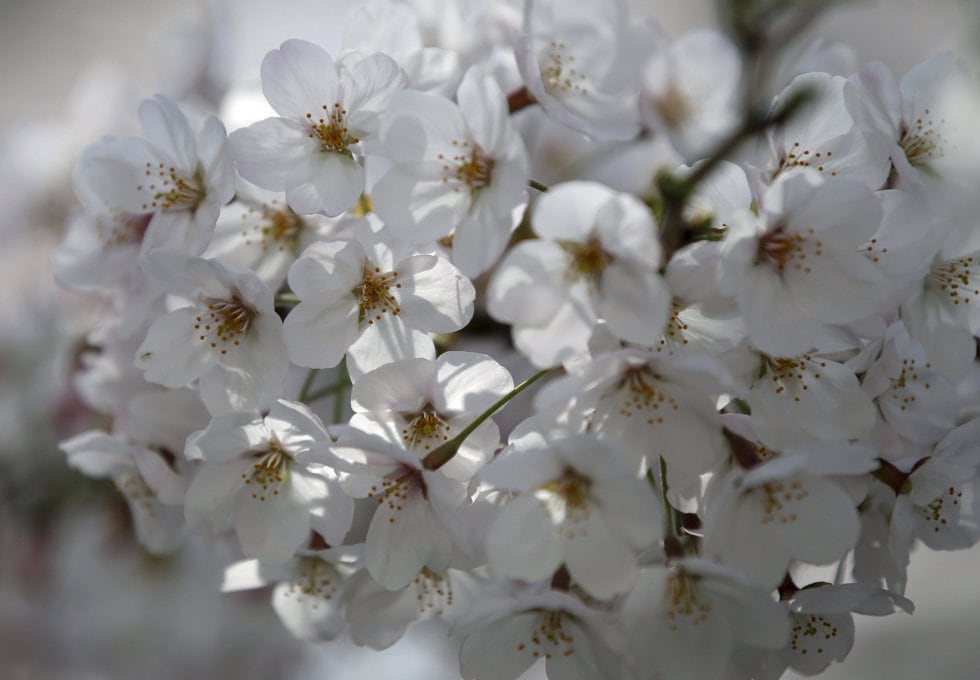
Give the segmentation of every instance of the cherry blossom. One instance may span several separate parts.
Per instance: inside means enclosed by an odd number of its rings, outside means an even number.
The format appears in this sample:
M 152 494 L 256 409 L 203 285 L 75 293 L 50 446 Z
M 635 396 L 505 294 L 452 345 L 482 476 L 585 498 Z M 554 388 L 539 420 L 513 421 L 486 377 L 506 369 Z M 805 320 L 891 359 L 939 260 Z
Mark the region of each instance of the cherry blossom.
M 528 159 L 523 142 L 509 121 L 504 95 L 494 81 L 473 68 L 466 72 L 457 92 L 458 106 L 441 96 L 410 91 L 398 92 L 392 104 L 397 112 L 383 130 L 382 143 L 396 165 L 374 187 L 373 197 L 379 214 L 397 236 L 412 243 L 424 244 L 451 235 L 453 263 L 469 276 L 476 276 L 489 268 L 499 257 L 520 217 L 520 210 L 527 201 Z
M 635 552 L 650 546 L 660 535 L 662 518 L 660 508 L 650 487 L 638 478 L 631 468 L 619 460 L 615 450 L 588 435 L 554 436 L 543 439 L 530 435 L 516 441 L 485 469 L 480 477 L 496 486 L 519 494 L 504 505 L 487 536 L 487 552 L 492 566 L 508 577 L 532 581 L 548 577 L 564 564 L 575 582 L 595 597 L 608 598 L 629 588 L 638 573 Z
M 452 332 L 464 326 L 471 318 L 475 294 L 472 284 L 447 260 L 439 256 L 397 251 L 387 245 L 369 228 L 363 228 L 351 240 L 323 241 L 312 244 L 290 268 L 288 283 L 301 302 L 285 317 L 284 330 L 290 359 L 298 365 L 321 368 L 334 366 L 347 354 L 347 367 L 355 377 L 393 360 L 434 356 L 432 341 L 424 332 Z
M 624 340 L 648 346 L 657 344 L 668 314 L 670 298 L 658 269 L 661 263 L 661 247 L 655 239 L 652 214 L 630 195 L 617 193 L 597 183 L 573 182 L 554 187 L 536 204 L 531 222 L 541 239 L 520 243 L 506 256 L 497 269 L 488 292 L 488 311 L 495 319 L 512 324 L 515 344 L 538 366 L 549 366 L 567 360 L 585 350 L 590 335 L 599 318 L 605 319 L 611 332 Z
M 323 466 L 300 463 L 296 456 L 330 440 L 318 417 L 301 404 L 279 400 L 265 418 L 249 413 L 235 413 L 218 416 L 203 430 L 188 438 L 186 456 L 203 462 L 186 493 L 185 513 L 189 521 L 206 521 L 219 532 L 230 521 L 246 556 L 273 563 L 284 563 L 309 537 L 311 529 L 317 530 L 330 545 L 341 545 L 352 521 L 353 500 L 341 491 L 336 475 Z
M 299 214 L 322 213 L 336 217 L 351 208 L 364 190 L 364 170 L 358 159 L 365 144 L 377 137 L 381 113 L 385 111 L 393 93 L 406 85 L 404 73 L 389 56 L 379 53 L 367 56 L 356 63 L 338 65 L 320 46 L 294 38 L 267 54 L 261 67 L 263 92 L 279 117 L 269 118 L 232 133 L 229 140 L 235 165 L 244 178 L 261 187 L 273 191 L 285 191 L 286 202 Z
M 250 271 L 230 268 L 219 261 L 187 257 L 175 252 L 161 250 L 147 255 L 144 266 L 166 291 L 191 302 L 159 318 L 152 324 L 136 356 L 137 366 L 143 370 L 147 380 L 172 388 L 183 387 L 198 379 L 201 398 L 213 413 L 243 410 L 254 407 L 262 395 L 276 394 L 281 388 L 287 366 L 281 321 L 274 311 L 271 291 Z
M 74 180 L 79 196 L 93 196 L 89 203 L 98 202 L 112 213 L 111 224 L 103 227 L 103 242 L 108 246 L 123 242 L 140 244 L 140 251 L 144 253 L 157 248 L 175 248 L 192 255 L 200 255 L 208 244 L 221 207 L 231 199 L 234 192 L 234 174 L 227 150 L 224 125 L 214 117 L 207 118 L 199 135 L 195 138 L 187 118 L 172 100 L 160 96 L 143 102 L 140 107 L 140 118 L 145 138 L 108 138 L 86 149 L 76 169 Z

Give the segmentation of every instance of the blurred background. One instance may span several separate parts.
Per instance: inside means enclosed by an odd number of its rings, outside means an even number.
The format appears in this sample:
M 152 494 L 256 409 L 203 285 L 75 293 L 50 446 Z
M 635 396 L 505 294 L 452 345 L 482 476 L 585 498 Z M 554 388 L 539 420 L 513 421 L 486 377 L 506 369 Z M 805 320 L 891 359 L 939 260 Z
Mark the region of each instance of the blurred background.
M 352 0 L 280 1 L 238 0 L 221 8 L 183 0 L 157 4 L 125 0 L 0 0 L 0 661 L 0 678 L 168 678 L 175 677 L 456 679 L 456 661 L 440 627 L 416 625 L 402 642 L 382 654 L 340 641 L 322 646 L 302 645 L 290 639 L 268 606 L 268 593 L 223 595 L 218 591 L 226 556 L 199 541 L 172 558 L 150 558 L 133 542 L 126 507 L 109 482 L 87 480 L 67 467 L 56 442 L 75 432 L 104 424 L 85 410 L 67 384 L 87 331 L 103 311 L 94 300 L 59 290 L 51 278 L 50 256 L 73 204 L 69 174 L 80 148 L 104 134 L 136 133 L 136 107 L 141 99 L 160 91 L 179 96 L 186 61 L 198 59 L 204 34 L 232 56 L 213 77 L 244 97 L 257 86 L 260 58 L 287 38 L 306 38 L 336 52 Z M 896 615 L 882 619 L 858 618 L 857 644 L 847 661 L 827 671 L 825 678 L 945 678 L 970 680 L 980 675 L 980 550 L 948 554 L 919 551 L 913 558 L 907 595 L 917 604 L 914 616 Z M 938 51 L 951 49 L 976 64 L 980 30 L 976 0 L 869 0 L 846 2 L 810 29 L 813 35 L 843 41 L 855 49 L 861 62 L 881 60 L 900 73 Z M 710 0 L 637 0 L 672 34 L 715 23 Z

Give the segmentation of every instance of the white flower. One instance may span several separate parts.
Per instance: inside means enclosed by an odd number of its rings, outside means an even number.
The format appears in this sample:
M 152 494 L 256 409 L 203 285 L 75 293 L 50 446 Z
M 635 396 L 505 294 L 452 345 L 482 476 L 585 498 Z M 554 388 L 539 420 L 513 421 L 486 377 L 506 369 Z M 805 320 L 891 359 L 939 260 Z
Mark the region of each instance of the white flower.
M 766 650 L 779 649 L 789 641 L 788 618 L 784 610 L 770 598 L 768 591 L 736 570 L 704 560 L 689 558 L 675 561 L 669 568 L 651 568 L 643 571 L 637 585 L 626 598 L 623 616 L 638 667 L 647 670 L 642 677 L 689 678 L 701 680 L 720 680 L 724 679 L 736 647 L 742 646 Z
M 340 68 L 321 47 L 302 40 L 289 40 L 267 54 L 261 66 L 263 94 L 280 117 L 269 118 L 232 133 L 229 140 L 236 167 L 244 178 L 265 189 L 284 192 L 291 208 L 301 214 L 321 212 L 335 217 L 352 207 L 364 189 L 364 171 L 358 159 L 364 143 L 377 136 L 381 114 L 386 110 L 392 94 L 405 85 L 405 76 L 394 61 L 385 54 L 373 54 L 354 64 L 347 70 Z
M 847 102 L 850 113 L 866 127 L 880 133 L 872 138 L 890 158 L 903 186 L 928 181 L 939 168 L 938 163 L 949 149 L 954 130 L 947 121 L 954 117 L 949 109 L 950 100 L 947 96 L 954 88 L 966 86 L 971 79 L 965 64 L 952 53 L 944 51 L 911 69 L 899 82 L 887 67 L 880 63 L 871 63 L 851 79 L 857 88 L 848 93 Z
M 862 583 L 849 583 L 840 585 L 826 584 L 797 591 L 786 603 L 790 611 L 792 635 L 788 646 L 774 654 L 767 667 L 775 673 L 788 667 L 799 673 L 809 676 L 823 673 L 834 661 L 842 662 L 853 647 L 855 630 L 853 613 L 877 616 L 889 615 L 899 609 L 912 614 L 914 607 L 912 602 L 897 594 Z
M 345 226 L 346 220 L 332 220 L 319 215 L 299 215 L 286 204 L 281 193 L 269 192 L 240 181 L 236 195 L 236 201 L 222 210 L 210 246 L 203 256 L 219 259 L 226 263 L 250 269 L 272 290 L 278 290 L 284 281 L 290 266 L 309 245 L 328 236 L 339 237 L 338 232 Z
M 241 561 L 226 567 L 221 592 L 236 592 L 274 585 L 272 596 L 273 608 L 284 626 L 297 639 L 310 642 L 333 640 L 344 632 L 345 626 L 342 604 L 351 583 L 351 577 L 357 562 L 357 553 L 346 547 L 314 550 L 298 549 L 295 557 L 285 563 L 265 563 L 255 559 Z
M 621 637 L 611 624 L 609 614 L 592 608 L 570 594 L 554 591 L 541 593 L 526 592 L 473 611 L 473 624 L 466 627 L 468 631 L 460 652 L 461 675 L 469 680 L 509 680 L 520 677 L 530 667 L 543 660 L 546 675 L 551 680 L 602 680 L 614 678 L 627 680 L 633 676 L 624 657 Z
M 915 455 L 922 445 L 931 446 L 953 428 L 963 401 L 957 394 L 954 382 L 935 367 L 924 352 L 921 345 L 910 338 L 902 322 L 898 321 L 889 327 L 878 355 L 866 370 L 862 383 L 862 390 L 874 399 L 880 416 L 875 437 L 885 457 L 891 460 L 900 460 L 909 449 Z
M 805 354 L 793 357 L 762 357 L 761 375 L 750 388 L 746 398 L 752 413 L 753 425 L 761 440 L 772 446 L 781 447 L 799 442 L 802 437 L 833 441 L 857 438 L 870 434 L 876 420 L 874 407 L 870 397 L 863 390 L 853 369 L 826 356 Z
M 401 441 L 405 448 L 422 456 L 455 436 L 495 402 L 514 388 L 513 381 L 508 371 L 488 356 L 466 352 L 449 351 L 434 360 L 422 358 L 397 361 L 382 366 L 361 377 L 352 388 L 351 401 L 355 414 L 350 422 L 351 426 L 366 432 L 382 435 L 389 441 Z M 469 435 L 452 458 L 441 470 L 449 477 L 461 480 L 469 479 L 477 469 L 491 457 L 499 441 L 499 431 L 493 420 L 488 420 Z
M 300 463 L 296 456 L 330 440 L 318 417 L 302 404 L 278 400 L 265 418 L 243 412 L 216 417 L 206 429 L 188 438 L 186 454 L 189 459 L 203 461 L 187 492 L 185 514 L 189 521 L 205 520 L 216 530 L 222 530 L 229 521 L 234 528 L 244 555 L 271 563 L 285 563 L 310 537 L 311 528 L 318 532 L 329 545 L 341 545 L 350 526 L 353 514 L 353 500 L 341 491 L 335 475 L 321 465 Z
M 973 419 L 949 432 L 935 447 L 928 458 L 914 466 L 897 494 L 890 519 L 890 540 L 892 555 L 900 567 L 907 568 L 909 552 L 916 538 L 933 550 L 957 550 L 973 546 L 980 538 L 973 494 L 980 457 L 980 419 Z
M 662 513 L 654 490 L 627 465 L 613 448 L 590 435 L 543 436 L 532 433 L 513 443 L 483 470 L 480 478 L 499 488 L 517 493 L 502 509 L 487 534 L 486 550 L 491 565 L 504 576 L 531 581 L 548 578 L 564 563 L 574 581 L 593 596 L 605 599 L 630 589 L 638 571 L 635 553 L 658 541 L 662 530 Z
M 143 102 L 140 108 L 140 118 L 145 138 L 108 138 L 86 149 L 73 176 L 77 192 L 81 196 L 92 196 L 119 218 L 113 218 L 114 224 L 103 230 L 110 245 L 121 240 L 139 244 L 142 254 L 157 248 L 173 248 L 192 255 L 201 254 L 208 245 L 220 208 L 234 195 L 234 172 L 227 153 L 225 128 L 215 117 L 208 118 L 196 140 L 186 118 L 174 102 L 161 96 Z M 141 216 L 150 215 L 149 224 L 144 225 Z
M 856 503 L 844 486 L 830 475 L 867 473 L 875 468 L 874 450 L 838 442 L 832 445 L 822 444 L 804 451 L 786 452 L 746 472 L 734 471 L 722 482 L 719 496 L 709 505 L 704 528 L 704 554 L 750 574 L 764 586 L 775 588 L 783 580 L 792 559 L 814 564 L 829 564 L 843 557 L 856 544 L 859 533 L 859 523 Z
M 856 87 L 841 76 L 833 76 L 826 73 L 806 73 L 795 78 L 774 101 L 773 110 L 778 111 L 790 100 L 807 90 L 815 97 L 783 125 L 777 126 L 769 133 L 770 153 L 765 169 L 766 176 L 773 178 L 805 168 L 809 168 L 830 177 L 848 178 L 857 181 L 874 190 L 881 188 L 889 174 L 890 163 L 887 151 L 879 144 L 871 143 L 876 129 L 858 126 L 845 104 L 846 94 L 856 92 Z
M 346 597 L 346 617 L 350 627 L 351 639 L 357 644 L 380 650 L 388 648 L 401 638 L 408 626 L 416 620 L 446 616 L 459 606 L 454 586 L 462 576 L 460 572 L 448 570 L 441 574 L 424 566 L 406 587 L 391 591 L 376 582 L 365 572 L 360 572 L 352 578 Z
M 676 148 L 689 158 L 696 159 L 705 156 L 737 123 L 737 98 L 741 91 L 741 64 L 738 49 L 722 34 L 714 29 L 688 32 L 654 54 L 643 68 L 643 88 L 640 98 L 641 112 L 652 129 L 668 134 Z
M 291 288 L 301 300 L 285 319 L 284 330 L 290 358 L 297 365 L 321 368 L 334 366 L 348 353 L 347 366 L 355 380 L 368 371 L 394 360 L 421 357 L 434 357 L 434 346 L 425 332 L 453 332 L 465 326 L 472 316 L 475 293 L 471 282 L 444 258 L 433 255 L 399 254 L 380 241 L 380 237 L 365 230 L 351 240 L 313 243 L 291 267 L 288 279 Z
M 586 0 L 571 4 L 557 0 L 531 0 L 525 4 L 523 44 L 517 48 L 518 65 L 528 89 L 549 115 L 563 124 L 590 135 L 602 138 L 628 139 L 634 137 L 639 129 L 635 86 L 631 79 L 635 46 L 629 38 L 625 3 L 620 0 Z
M 922 343 L 927 358 L 949 377 L 961 376 L 975 360 L 976 348 L 974 337 L 980 333 L 980 251 L 974 250 L 966 253 L 939 252 L 930 264 L 928 272 L 901 306 L 901 315 L 910 336 Z
M 424 33 L 415 9 L 406 4 L 392 0 L 370 0 L 358 4 L 350 14 L 343 36 L 343 51 L 367 54 L 382 52 L 392 57 L 404 69 L 413 89 L 434 92 L 448 96 L 454 92 L 461 75 L 460 59 L 455 51 L 425 44 L 430 37 Z
M 727 452 L 715 403 L 719 395 L 731 386 L 726 371 L 716 362 L 705 356 L 672 359 L 653 352 L 626 349 L 598 358 L 545 386 L 536 399 L 537 409 L 547 412 L 559 410 L 572 422 L 588 420 L 591 432 L 627 455 L 624 461 L 638 471 L 644 458 L 649 468 L 658 469 L 660 456 L 666 460 L 672 480 L 708 472 L 723 459 Z
M 584 351 L 598 319 L 604 319 L 613 334 L 625 340 L 647 346 L 657 345 L 670 308 L 670 296 L 659 272 L 661 252 L 651 212 L 633 196 L 616 192 L 592 182 L 569 182 L 555 186 L 542 197 L 534 209 L 532 224 L 542 239 L 519 243 L 504 259 L 496 271 L 488 289 L 487 311 L 497 320 L 513 324 L 514 344 L 538 366 L 552 366 Z
M 125 443 L 120 439 L 98 431 L 87 431 L 58 444 L 67 455 L 69 465 L 94 478 L 110 478 L 124 496 L 129 506 L 137 539 L 152 554 L 166 554 L 176 549 L 184 539 L 184 524 L 181 508 L 187 483 L 158 452 L 143 447 Z
M 746 215 L 733 223 L 725 244 L 723 284 L 734 286 L 739 309 L 744 317 L 749 338 L 756 347 L 769 354 L 790 356 L 814 350 L 830 351 L 852 347 L 840 325 L 861 321 L 879 311 L 890 292 L 884 274 L 860 251 L 878 229 L 882 210 L 872 191 L 857 183 L 839 178 L 826 178 L 808 169 L 780 176 L 764 197 L 765 217 L 761 221 Z
M 503 250 L 527 200 L 528 158 L 522 139 L 510 123 L 506 100 L 498 85 L 476 67 L 466 72 L 457 94 L 458 106 L 442 96 L 409 91 L 399 92 L 392 101 L 393 115 L 383 132 L 383 145 L 396 165 L 375 185 L 372 196 L 379 215 L 397 236 L 413 244 L 427 244 L 452 233 L 452 262 L 470 277 L 489 269 Z
M 146 255 L 143 265 L 167 292 L 186 299 L 191 303 L 165 315 L 151 325 L 144 341 L 137 351 L 136 363 L 145 373 L 145 379 L 173 388 L 186 386 L 198 378 L 201 397 L 212 413 L 246 410 L 256 407 L 260 396 L 279 394 L 288 364 L 282 332 L 282 323 L 274 309 L 272 292 L 250 271 L 229 268 L 219 261 L 188 257 L 174 251 L 160 250 Z
M 451 480 L 440 472 L 427 470 L 416 456 L 381 438 L 350 429 L 335 444 L 323 446 L 305 456 L 306 460 L 324 462 L 348 473 L 343 478 L 344 489 L 355 498 L 368 497 L 376 501 L 377 507 L 370 522 L 365 541 L 365 564 L 370 575 L 387 590 L 402 590 L 426 567 L 441 574 L 448 567 L 453 551 L 452 527 L 456 524 L 454 517 L 466 495 L 464 483 Z

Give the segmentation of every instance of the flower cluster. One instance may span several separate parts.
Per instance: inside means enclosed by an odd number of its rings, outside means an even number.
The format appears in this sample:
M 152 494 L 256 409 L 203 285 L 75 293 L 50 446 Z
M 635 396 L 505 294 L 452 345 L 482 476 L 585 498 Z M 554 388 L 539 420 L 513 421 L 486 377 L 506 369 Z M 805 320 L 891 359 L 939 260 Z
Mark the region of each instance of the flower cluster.
M 980 540 L 974 501 L 980 464 L 975 336 L 980 332 L 980 235 L 969 185 L 978 178 L 967 152 L 964 103 L 975 95 L 972 73 L 950 53 L 936 56 L 899 78 L 880 63 L 857 68 L 842 46 L 816 45 L 794 62 L 781 38 L 740 21 L 671 38 L 617 0 L 528 0 L 522 17 L 504 2 L 428 14 L 422 1 L 370 0 L 354 11 L 338 55 L 305 40 L 287 40 L 261 62 L 261 89 L 275 115 L 230 132 L 212 115 L 197 125 L 170 99 L 156 96 L 140 106 L 141 137 L 108 137 L 84 150 L 73 176 L 81 210 L 55 260 L 62 285 L 107 296 L 114 312 L 92 331 L 79 378 L 93 407 L 111 417 L 111 430 L 84 432 L 62 443 L 70 464 L 89 475 L 112 478 L 129 502 L 139 540 L 152 552 L 172 551 L 190 531 L 231 540 L 242 557 L 225 572 L 225 591 L 272 586 L 272 604 L 288 631 L 305 640 L 331 640 L 346 631 L 360 645 L 388 648 L 418 619 L 442 616 L 458 637 L 463 678 L 510 680 L 540 661 L 550 678 L 777 678 L 788 668 L 815 675 L 846 656 L 854 640 L 853 616 L 913 609 L 904 596 L 911 552 L 917 543 L 939 550 L 968 548 Z M 779 26 L 813 18 L 794 3 L 785 3 Z M 458 19 L 473 38 L 465 48 L 444 36 Z M 531 399 L 512 400 L 541 378 Z M 758 3 L 732 3 L 736 16 Z

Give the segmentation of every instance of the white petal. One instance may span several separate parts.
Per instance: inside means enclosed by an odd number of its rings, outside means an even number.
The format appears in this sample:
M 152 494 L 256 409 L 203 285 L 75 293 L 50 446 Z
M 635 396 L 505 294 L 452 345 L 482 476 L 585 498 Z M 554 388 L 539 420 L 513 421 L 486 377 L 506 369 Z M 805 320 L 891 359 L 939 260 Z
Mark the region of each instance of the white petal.
M 236 495 L 234 525 L 243 553 L 249 557 L 254 557 L 264 562 L 281 563 L 289 559 L 304 543 L 309 537 L 310 529 L 310 516 L 306 508 L 297 505 L 285 494 L 267 496 L 265 500 L 254 499 L 247 492 Z
M 368 571 L 375 580 L 389 590 L 395 590 L 405 587 L 427 562 L 432 545 L 430 524 L 431 520 L 428 505 L 420 492 L 410 492 L 409 498 L 399 499 L 400 504 L 393 507 L 386 501 L 379 504 L 368 530 L 366 540 L 365 561 Z
M 521 243 L 512 249 L 497 268 L 490 282 L 487 293 L 487 311 L 495 320 L 521 325 L 541 325 L 542 321 L 551 318 L 567 298 L 564 278 L 568 262 L 567 256 L 558 244 L 550 241 L 535 240 Z
M 302 124 L 280 118 L 269 118 L 231 133 L 228 143 L 235 166 L 244 178 L 260 187 L 274 191 L 284 191 L 287 187 L 287 179 L 293 167 L 320 152 L 316 141 L 311 139 Z
M 630 589 L 639 571 L 632 551 L 614 532 L 597 509 L 592 509 L 584 525 L 578 524 L 569 525 L 566 521 L 564 531 L 575 531 L 575 537 L 565 540 L 565 562 L 573 579 L 592 595 L 600 599 L 607 599 Z
M 295 39 L 285 41 L 278 50 L 271 50 L 264 58 L 261 67 L 262 86 L 265 97 L 280 116 L 297 120 L 304 120 L 307 113 L 319 114 L 324 104 L 329 107 L 338 102 L 339 88 L 339 76 L 335 64 L 325 50 L 310 42 Z
M 151 325 L 146 338 L 137 351 L 136 366 L 142 370 L 147 380 L 172 388 L 184 387 L 201 375 L 212 362 L 214 355 L 195 343 L 197 337 L 194 328 L 196 311 L 192 308 L 183 308 L 170 313 L 158 319 Z
M 409 326 L 420 330 L 443 333 L 457 331 L 467 324 L 472 316 L 475 291 L 471 282 L 446 260 L 440 257 L 419 255 L 398 263 L 397 268 L 400 282 L 399 301 L 402 317 Z
M 480 628 L 464 640 L 460 653 L 460 669 L 462 676 L 468 680 L 512 680 L 519 677 L 540 658 L 532 656 L 531 643 L 532 631 L 538 624 L 539 615 L 535 613 L 520 613 Z
M 549 578 L 563 561 L 564 546 L 545 509 L 539 501 L 528 495 L 522 495 L 508 502 L 490 528 L 486 541 L 486 549 L 491 565 L 505 576 L 530 581 L 534 581 Z
M 162 96 L 142 101 L 139 110 L 140 122 L 147 141 L 164 154 L 182 171 L 194 171 L 198 160 L 194 135 L 186 118 L 174 101 Z
M 353 387 L 351 391 L 352 407 L 358 412 L 372 411 L 376 412 L 391 411 L 410 413 L 419 411 L 430 398 L 430 394 L 437 393 L 435 379 L 436 366 L 428 359 L 408 359 L 381 366 L 365 374 Z
M 435 405 L 440 412 L 451 413 L 480 413 L 496 401 L 514 388 L 513 379 L 507 370 L 491 357 L 471 352 L 450 351 L 440 355 L 437 361 L 437 378 L 440 389 L 435 393 Z
M 360 196 L 364 189 L 364 170 L 355 159 L 339 153 L 327 151 L 321 152 L 310 161 L 315 165 L 313 176 L 304 181 L 298 179 L 297 172 L 307 173 L 308 169 L 301 166 L 293 169 L 286 179 L 286 199 L 292 209 L 301 214 L 323 213 L 331 217 L 340 215 L 352 207 Z
M 328 368 L 338 364 L 350 346 L 360 334 L 358 319 L 358 307 L 351 298 L 345 299 L 341 298 L 334 301 L 327 307 L 318 307 L 312 302 L 302 302 L 291 311 L 283 323 L 283 332 L 290 361 L 300 366 L 319 368 Z
M 624 340 L 646 346 L 653 346 L 658 343 L 670 308 L 671 295 L 662 278 L 656 273 L 614 263 L 603 272 L 600 284 L 600 299 L 597 313 L 607 321 L 610 331 Z
M 365 328 L 358 339 L 352 343 L 348 350 L 347 366 L 352 380 L 356 382 L 367 372 L 391 362 L 411 358 L 426 358 L 433 359 L 435 355 L 434 343 L 428 335 L 420 331 L 409 328 L 397 317 L 391 318 L 386 316 Z

